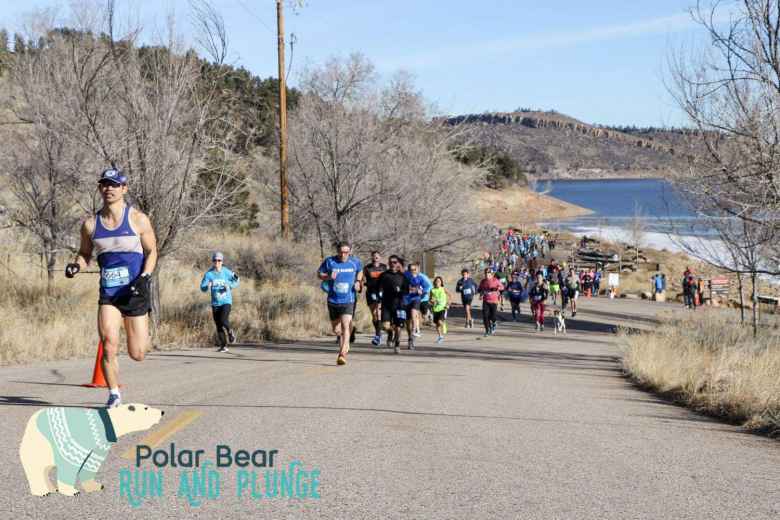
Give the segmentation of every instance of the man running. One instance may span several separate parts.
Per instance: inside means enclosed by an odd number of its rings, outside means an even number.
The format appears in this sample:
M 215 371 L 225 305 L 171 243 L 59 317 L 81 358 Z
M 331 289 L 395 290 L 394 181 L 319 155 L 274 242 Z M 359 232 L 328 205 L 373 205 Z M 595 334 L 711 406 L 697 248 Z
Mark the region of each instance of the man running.
M 366 295 L 367 303 L 372 314 L 372 318 L 375 334 L 372 340 L 372 345 L 379 346 L 381 342 L 381 303 L 382 295 L 381 288 L 379 284 L 379 278 L 387 269 L 387 265 L 381 262 L 381 254 L 377 251 L 371 252 L 371 262 L 365 266 L 363 272 L 366 288 Z
M 465 312 L 465 328 L 473 328 L 472 309 L 472 305 L 473 299 L 477 292 L 478 287 L 474 280 L 470 277 L 470 273 L 468 269 L 464 269 L 461 271 L 462 276 L 456 284 L 456 292 L 461 294 L 461 299 Z
M 485 332 L 484 336 L 486 337 L 494 334 L 496 329 L 497 315 L 497 308 L 500 295 L 504 288 L 502 284 L 495 277 L 493 271 L 489 269 L 485 269 L 485 277 L 480 283 L 478 290 L 482 300 L 482 313 Z
M 421 319 L 421 303 L 424 296 L 429 293 L 432 287 L 430 280 L 419 272 L 419 264 L 415 263 L 410 263 L 405 274 L 408 282 L 408 290 L 404 298 L 404 303 L 406 307 L 408 318 L 406 323 L 409 336 L 408 343 L 408 348 L 413 351 L 415 347 L 414 338 L 420 336 L 419 332 Z
M 155 234 L 150 221 L 146 215 L 126 204 L 124 198 L 128 190 L 128 177 L 115 167 L 102 172 L 97 185 L 104 205 L 96 214 L 85 219 L 81 227 L 79 251 L 73 263 L 66 265 L 65 276 L 72 279 L 80 270 L 88 266 L 94 255 L 100 268 L 100 293 L 98 305 L 98 333 L 104 349 L 101 365 L 109 390 L 108 407 L 118 407 L 121 403 L 118 361 L 120 330 L 123 324 L 126 332 L 128 356 L 135 361 L 143 361 L 149 340 L 148 314 L 150 309 L 150 283 L 158 257 Z
M 210 290 L 211 294 L 212 315 L 217 331 L 218 352 L 228 352 L 227 343 L 235 344 L 236 336 L 228 321 L 232 306 L 232 290 L 239 285 L 239 276 L 223 265 L 225 256 L 220 252 L 215 252 L 212 256 L 213 266 L 204 274 L 200 286 L 202 293 Z
M 567 292 L 566 298 L 570 304 L 572 313 L 571 316 L 575 318 L 577 311 L 577 302 L 580 291 L 580 285 L 579 278 L 573 269 L 570 269 L 568 275 L 565 280 L 565 288 Z
M 512 275 L 512 279 L 507 286 L 507 293 L 508 293 L 511 306 L 512 317 L 514 321 L 519 321 L 520 312 L 520 305 L 521 303 L 527 295 L 526 289 L 524 286 L 519 272 L 514 272 Z
M 351 247 L 348 243 L 342 242 L 337 245 L 337 255 L 326 258 L 318 269 L 318 277 L 323 281 L 328 281 L 328 295 L 327 299 L 329 315 L 333 330 L 339 337 L 339 353 L 337 357 L 337 365 L 345 365 L 350 343 L 350 333 L 357 299 L 356 293 L 361 291 L 363 279 L 362 264 L 358 258 L 351 256 Z
M 544 321 L 545 303 L 549 295 L 545 279 L 542 274 L 538 274 L 537 277 L 536 282 L 529 292 L 529 298 L 531 302 L 532 313 L 536 324 L 536 331 L 544 331 Z
M 395 254 L 388 258 L 389 268 L 379 277 L 379 287 L 382 295 L 381 308 L 381 318 L 383 327 L 387 333 L 387 347 L 393 345 L 396 354 L 400 354 L 400 339 L 401 331 L 408 319 L 407 312 L 403 304 L 403 300 L 408 291 L 408 281 L 403 270 L 404 264 L 403 260 Z

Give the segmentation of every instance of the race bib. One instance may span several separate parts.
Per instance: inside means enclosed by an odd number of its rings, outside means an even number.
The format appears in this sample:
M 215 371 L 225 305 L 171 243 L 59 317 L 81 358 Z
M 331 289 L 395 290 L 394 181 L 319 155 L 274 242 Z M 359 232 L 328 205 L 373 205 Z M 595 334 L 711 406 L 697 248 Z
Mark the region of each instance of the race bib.
M 467 289 L 463 289 L 462 293 L 464 296 L 468 296 L 472 294 L 472 289 L 468 288 Z
M 399 320 L 406 320 L 406 311 L 402 309 L 398 309 L 396 312 L 396 315 Z
M 376 302 L 379 301 L 381 294 L 373 293 L 369 293 L 369 298 L 372 302 Z
M 338 294 L 347 294 L 349 293 L 351 288 L 351 284 L 349 283 L 334 283 L 334 292 Z
M 104 288 L 110 288 L 124 286 L 130 284 L 129 271 L 126 266 L 121 266 L 113 268 L 103 269 L 101 273 L 101 283 Z

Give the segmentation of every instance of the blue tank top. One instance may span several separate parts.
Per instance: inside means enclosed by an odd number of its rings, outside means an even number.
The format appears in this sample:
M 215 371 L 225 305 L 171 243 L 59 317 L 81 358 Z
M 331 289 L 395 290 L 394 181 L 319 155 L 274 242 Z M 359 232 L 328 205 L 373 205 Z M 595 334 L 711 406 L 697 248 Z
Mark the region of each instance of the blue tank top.
M 126 206 L 119 226 L 111 230 L 103 224 L 99 211 L 96 215 L 94 231 L 92 235 L 93 251 L 97 258 L 101 273 L 100 288 L 101 296 L 113 297 L 126 295 L 132 282 L 141 274 L 145 258 L 139 235 L 132 228 L 130 224 L 130 212 L 134 210 L 130 206 Z

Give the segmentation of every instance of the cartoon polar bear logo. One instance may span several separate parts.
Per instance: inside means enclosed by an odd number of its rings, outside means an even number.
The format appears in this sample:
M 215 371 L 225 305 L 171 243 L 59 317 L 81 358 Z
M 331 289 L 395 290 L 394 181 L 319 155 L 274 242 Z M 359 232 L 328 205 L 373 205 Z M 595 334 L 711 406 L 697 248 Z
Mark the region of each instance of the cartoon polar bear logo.
M 82 489 L 87 492 L 102 491 L 103 485 L 95 481 L 95 476 L 117 438 L 133 432 L 146 430 L 158 423 L 163 415 L 163 411 L 140 404 L 126 404 L 112 409 L 64 408 L 47 408 L 37 412 L 29 419 L 19 450 L 21 460 L 32 494 L 38 496 L 44 496 L 56 491 L 67 496 L 77 496 L 76 482 L 80 480 Z M 57 486 L 52 485 L 49 476 L 50 469 L 57 467 Z

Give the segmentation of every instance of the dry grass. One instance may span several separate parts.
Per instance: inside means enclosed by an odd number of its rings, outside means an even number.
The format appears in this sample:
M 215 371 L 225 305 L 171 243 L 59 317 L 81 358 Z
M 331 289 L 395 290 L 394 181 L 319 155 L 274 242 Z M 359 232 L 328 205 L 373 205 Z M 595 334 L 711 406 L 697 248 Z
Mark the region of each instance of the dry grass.
M 758 338 L 754 339 L 750 328 L 740 326 L 732 314 L 713 310 L 688 314 L 682 319 L 669 318 L 653 332 L 624 336 L 623 366 L 625 370 L 638 384 L 675 399 L 698 411 L 723 418 L 752 430 L 759 430 L 775 434 L 780 433 L 780 340 L 775 328 L 766 328 Z
M 315 338 L 331 334 L 324 295 L 314 274 L 320 262 L 316 249 L 300 244 L 289 245 L 259 236 L 221 235 L 202 235 L 182 240 L 188 245 L 166 260 L 160 271 L 162 316 L 155 347 L 163 349 L 182 347 L 212 347 L 215 335 L 208 294 L 199 290 L 201 277 L 210 264 L 210 252 L 218 248 L 226 255 L 226 265 L 241 275 L 241 284 L 233 293 L 234 301 L 231 322 L 238 332 L 240 342 Z M 70 281 L 57 272 L 51 297 L 46 292 L 46 280 L 38 266 L 30 262 L 17 265 L 0 265 L 0 280 L 6 295 L 0 307 L 4 322 L 0 330 L 0 365 L 93 356 L 98 342 L 96 327 L 97 275 L 81 274 Z M 367 305 L 360 301 L 357 319 L 358 329 L 365 332 L 372 328 Z

